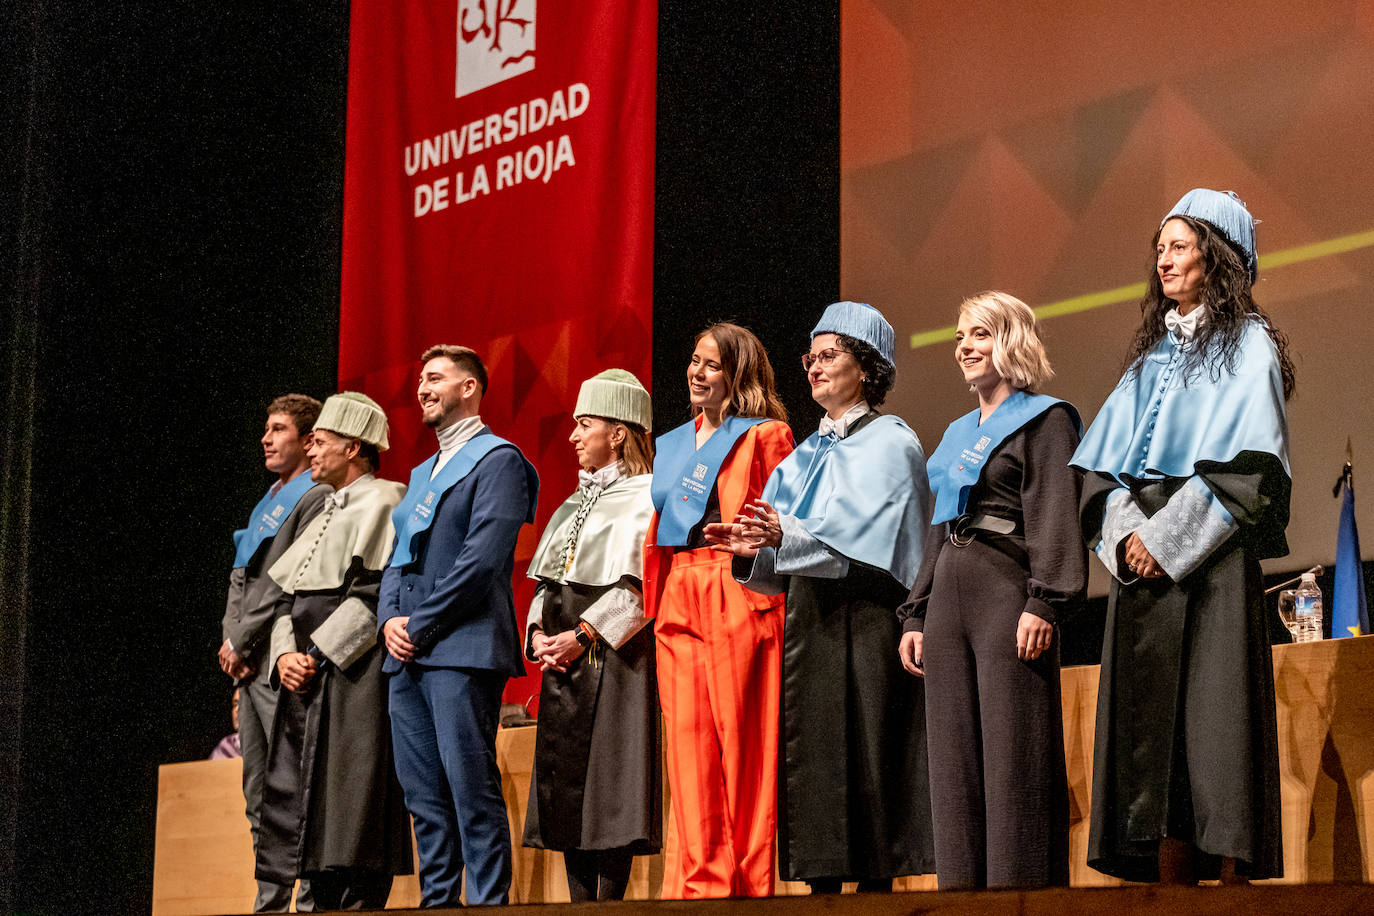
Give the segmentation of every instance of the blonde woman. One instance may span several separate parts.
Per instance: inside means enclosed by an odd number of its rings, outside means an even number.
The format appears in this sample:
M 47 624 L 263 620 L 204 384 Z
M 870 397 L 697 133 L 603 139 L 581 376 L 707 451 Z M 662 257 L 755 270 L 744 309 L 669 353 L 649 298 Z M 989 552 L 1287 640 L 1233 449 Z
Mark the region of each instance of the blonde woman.
M 1078 413 L 1069 403 L 1034 392 L 1053 376 L 1029 306 L 1002 292 L 985 292 L 961 304 L 954 357 L 979 406 L 950 425 L 926 467 L 936 502 L 921 571 L 898 617 L 904 622 L 899 654 L 908 673 L 926 678 L 927 730 L 940 739 L 930 742 L 930 779 L 936 868 L 940 889 L 1063 885 L 1068 883 L 1068 803 L 1060 706 L 1058 622 L 1081 600 L 1087 582 L 1086 551 L 1077 528 L 1080 476 L 1068 464 L 1081 435 Z

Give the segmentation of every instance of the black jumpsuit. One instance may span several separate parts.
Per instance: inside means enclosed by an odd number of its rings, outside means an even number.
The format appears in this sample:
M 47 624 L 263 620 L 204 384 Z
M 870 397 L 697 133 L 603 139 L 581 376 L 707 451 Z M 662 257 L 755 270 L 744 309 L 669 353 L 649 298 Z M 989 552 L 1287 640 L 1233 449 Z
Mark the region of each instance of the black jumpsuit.
M 1068 884 L 1068 793 L 1062 732 L 1057 631 L 1049 649 L 1033 662 L 1017 659 L 1016 636 L 1019 619 L 1026 610 L 1055 624 L 1081 602 L 1087 581 L 1087 555 L 1078 527 L 1080 475 L 1067 465 L 1080 439 L 1076 422 L 1065 407 L 1055 405 L 998 445 L 969 496 L 966 513 L 991 515 L 1014 522 L 1017 530 L 1006 536 L 979 531 L 965 547 L 948 540 L 948 523 L 933 525 L 925 541 L 925 560 L 907 602 L 898 611 L 905 631 L 922 631 L 936 871 L 941 889 L 1062 885 Z

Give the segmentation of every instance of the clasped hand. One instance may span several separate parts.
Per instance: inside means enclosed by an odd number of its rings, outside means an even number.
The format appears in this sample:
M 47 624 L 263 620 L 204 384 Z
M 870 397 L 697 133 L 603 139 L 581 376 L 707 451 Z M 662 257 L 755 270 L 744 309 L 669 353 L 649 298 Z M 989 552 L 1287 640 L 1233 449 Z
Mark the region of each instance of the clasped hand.
M 241 657 L 233 648 L 229 640 L 225 639 L 217 655 L 217 661 L 222 671 L 232 678 L 239 679 L 254 674 L 255 668 Z
M 585 650 L 577 640 L 574 630 L 567 630 L 548 638 L 542 631 L 535 632 L 531 639 L 532 654 L 540 664 L 541 671 L 554 671 L 565 674 L 571 663 L 581 656 Z
M 755 556 L 760 549 L 767 547 L 778 548 L 782 542 L 782 532 L 779 514 L 766 501 L 760 500 L 756 504 L 745 506 L 743 511 L 730 523 L 715 523 L 705 526 L 703 532 L 712 549 L 747 558 Z
M 402 663 L 408 663 L 413 659 L 416 649 L 409 636 L 407 629 L 409 616 L 398 616 L 387 619 L 382 628 L 382 635 L 384 644 L 388 653 Z
M 309 687 L 318 670 L 315 659 L 305 653 L 294 652 L 283 654 L 277 662 L 277 669 L 282 685 L 293 692 L 298 693 L 304 693 Z
M 1144 545 L 1137 533 L 1132 532 L 1123 543 L 1122 554 L 1127 570 L 1136 574 L 1143 578 L 1160 578 L 1167 574 Z

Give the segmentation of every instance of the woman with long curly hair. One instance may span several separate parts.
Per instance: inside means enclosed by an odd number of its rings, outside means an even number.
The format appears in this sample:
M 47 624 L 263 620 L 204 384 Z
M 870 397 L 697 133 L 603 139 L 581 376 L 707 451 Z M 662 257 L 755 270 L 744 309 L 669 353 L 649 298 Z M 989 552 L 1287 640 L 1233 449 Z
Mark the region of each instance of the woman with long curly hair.
M 1190 884 L 1207 877 L 1233 881 L 1282 875 L 1279 784 L 1274 687 L 1259 560 L 1285 555 L 1290 485 L 1285 403 L 1295 386 L 1286 340 L 1252 298 L 1257 271 L 1254 219 L 1235 194 L 1196 188 L 1179 201 L 1154 235 L 1154 267 L 1123 377 L 1092 424 L 1071 463 L 1086 472 L 1080 517 L 1085 537 L 1112 575 L 1096 725 L 1089 865 L 1126 880 Z
M 663 898 L 762 896 L 772 893 L 776 822 L 779 687 L 781 678 L 782 598 L 750 592 L 732 578 L 730 558 L 709 549 L 704 527 L 735 516 L 758 499 L 773 468 L 792 451 L 793 441 L 766 352 L 756 336 L 738 325 L 720 322 L 699 333 L 686 373 L 693 419 L 658 438 L 651 491 L 656 512 L 645 543 L 645 609 L 655 619 L 659 691 L 668 746 L 667 769 L 672 805 L 662 893 Z

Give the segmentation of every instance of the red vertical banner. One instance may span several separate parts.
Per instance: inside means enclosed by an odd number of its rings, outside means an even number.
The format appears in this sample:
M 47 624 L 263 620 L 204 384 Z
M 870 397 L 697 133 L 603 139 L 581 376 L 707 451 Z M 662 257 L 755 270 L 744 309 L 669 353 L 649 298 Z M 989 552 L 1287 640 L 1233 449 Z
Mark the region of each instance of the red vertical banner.
M 340 388 L 364 391 L 387 408 L 393 448 L 384 455 L 383 476 L 399 479 L 437 448 L 432 431 L 421 424 L 415 396 L 420 354 L 430 344 L 469 345 L 483 356 L 491 376 L 481 415 L 496 433 L 516 443 L 539 470 L 541 487 L 537 525 L 524 531 L 517 549 L 516 614 L 522 616 L 533 587 L 523 575 L 542 525 L 576 483 L 576 463 L 567 437 L 579 382 L 608 366 L 628 369 L 650 385 L 656 44 L 656 3 L 617 0 L 571 3 L 542 0 L 354 0 L 351 11 L 340 322 Z M 506 698 L 520 702 L 539 689 L 535 677 L 513 682 Z

